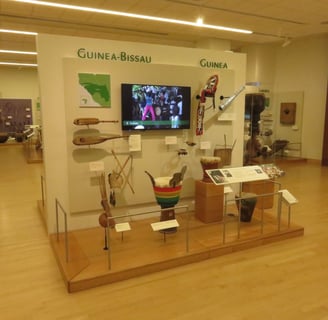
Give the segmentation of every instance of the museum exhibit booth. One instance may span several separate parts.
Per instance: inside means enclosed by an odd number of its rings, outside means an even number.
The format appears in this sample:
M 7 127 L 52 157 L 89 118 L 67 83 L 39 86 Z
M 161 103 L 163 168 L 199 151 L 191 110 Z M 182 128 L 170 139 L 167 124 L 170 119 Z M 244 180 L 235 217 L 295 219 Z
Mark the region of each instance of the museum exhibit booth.
M 165 46 L 137 43 L 39 34 L 37 38 L 39 83 L 40 87 L 44 173 L 41 180 L 42 200 L 39 205 L 57 261 L 68 291 L 73 292 L 162 270 L 281 240 L 303 235 L 304 229 L 293 222 L 292 207 L 298 199 L 279 183 L 280 170 L 274 163 L 274 152 L 251 157 L 251 161 L 245 164 L 245 97 L 249 94 L 258 94 L 258 88 L 246 83 L 246 55 L 214 50 Z M 253 127 L 256 120 L 250 122 Z

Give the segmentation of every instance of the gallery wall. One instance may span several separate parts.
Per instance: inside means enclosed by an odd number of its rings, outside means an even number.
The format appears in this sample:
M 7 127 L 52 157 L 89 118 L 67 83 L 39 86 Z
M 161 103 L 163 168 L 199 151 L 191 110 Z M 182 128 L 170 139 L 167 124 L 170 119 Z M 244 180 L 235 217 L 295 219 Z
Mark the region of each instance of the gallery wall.
M 0 98 L 9 99 L 30 99 L 32 102 L 33 118 L 34 124 L 40 124 L 40 117 L 36 109 L 36 105 L 38 101 L 39 95 L 38 74 L 36 68 L 25 67 L 21 68 L 1 67 L 0 86 Z
M 258 81 L 262 83 L 263 87 L 277 93 L 295 93 L 303 92 L 304 97 L 303 106 L 302 127 L 299 131 L 302 133 L 303 157 L 311 159 L 321 160 L 323 129 L 323 123 L 325 110 L 324 106 L 328 69 L 328 61 L 326 57 L 328 56 L 328 35 L 313 37 L 293 41 L 290 45 L 284 48 L 276 45 L 255 45 L 244 47 L 241 51 L 247 54 L 247 66 L 246 81 Z M 35 102 L 39 94 L 37 69 L 33 68 L 8 68 L 1 66 L 0 89 L 0 97 L 5 98 L 31 98 L 35 108 Z M 312 125 L 315 121 L 316 125 Z
M 86 115 L 86 111 L 79 108 L 76 77 L 78 72 L 105 73 L 111 74 L 111 82 L 113 107 L 98 112 L 99 117 L 107 117 L 120 120 L 120 83 L 137 81 L 184 85 L 191 86 L 193 115 L 198 102 L 195 98 L 209 77 L 215 73 L 219 74 L 220 80 L 217 93 L 217 105 L 219 95 L 228 96 L 245 84 L 246 58 L 244 54 L 235 54 L 210 50 L 180 48 L 91 39 L 39 35 L 37 40 L 38 50 L 38 66 L 42 108 L 42 120 L 44 128 L 44 154 L 48 223 L 49 233 L 55 232 L 55 200 L 58 199 L 62 205 L 69 213 L 69 228 L 82 228 L 97 225 L 97 215 L 101 209 L 99 187 L 95 182 L 94 173 L 89 171 L 89 160 L 83 163 L 74 157 L 74 152 L 77 148 L 71 144 L 74 132 L 73 118 L 82 114 Z M 227 110 L 232 116 L 233 120 L 219 120 L 218 108 L 215 113 L 212 107 L 205 115 L 205 135 L 196 138 L 194 124 L 190 130 L 178 130 L 174 132 L 141 132 L 142 149 L 133 155 L 133 167 L 129 182 L 138 191 L 133 194 L 127 184 L 118 200 L 125 208 L 135 204 L 154 205 L 155 201 L 150 182 L 144 171 L 148 170 L 155 176 L 170 175 L 179 170 L 184 163 L 188 168 L 185 178 L 182 197 L 194 197 L 194 180 L 202 177 L 200 158 L 206 155 L 212 155 L 215 143 L 223 143 L 225 134 L 231 142 L 236 140 L 232 162 L 236 167 L 242 163 L 242 145 L 243 127 L 234 123 L 243 123 L 243 98 L 242 94 Z M 100 146 L 109 154 L 102 160 L 107 173 L 117 164 L 111 155 L 112 147 L 123 163 L 129 153 L 126 149 L 126 140 L 107 142 Z M 94 58 L 94 52 L 118 53 L 151 57 L 151 63 L 142 63 L 133 61 Z M 178 157 L 177 149 L 186 147 L 185 140 L 193 141 L 197 146 L 189 148 L 187 157 Z M 166 135 L 174 135 L 178 142 L 174 145 L 165 145 Z M 86 48 L 92 58 L 85 58 L 78 55 L 79 48 Z M 119 124 L 114 124 L 110 128 L 112 133 L 122 133 Z M 205 66 L 199 62 L 203 59 L 213 63 Z M 109 127 L 99 126 L 103 130 L 109 130 Z M 207 147 L 202 149 L 204 142 Z
M 303 156 L 306 158 L 320 160 L 322 147 L 323 125 L 325 109 L 325 100 L 328 69 L 327 63 L 328 47 L 327 34 L 319 37 L 295 40 L 287 47 L 283 48 L 275 45 L 249 46 L 242 49 L 247 55 L 247 68 L 246 81 L 260 81 L 265 88 L 269 88 L 272 94 L 298 94 L 303 93 L 303 107 L 301 124 Z M 55 164 L 57 159 L 62 159 L 66 157 L 66 150 L 60 147 L 62 139 L 69 139 L 61 124 L 57 125 L 65 115 L 63 108 L 64 100 L 62 96 L 56 97 L 57 92 L 64 92 L 63 81 L 63 75 L 58 77 L 57 71 L 52 73 L 56 68 L 62 69 L 62 56 L 69 56 L 73 59 L 77 58 L 74 49 L 78 45 L 70 46 L 69 40 L 63 43 L 55 41 L 53 45 L 47 43 L 57 58 L 53 57 L 51 52 L 44 51 L 52 61 L 56 59 L 55 68 L 51 67 L 51 62 L 44 59 L 44 76 L 47 82 L 54 75 L 53 83 L 57 84 L 53 87 L 43 88 L 45 93 L 54 91 L 54 102 L 52 106 L 60 106 L 49 111 L 48 121 L 54 120 L 47 135 L 54 136 L 47 140 L 57 148 L 54 152 L 46 151 L 45 156 L 54 159 L 48 165 L 49 183 L 59 186 L 64 183 L 67 187 L 68 183 L 66 179 L 67 169 L 65 162 L 59 161 L 60 171 Z M 0 98 L 30 98 L 34 101 L 39 95 L 38 73 L 36 69 L 22 68 L 9 68 L 1 67 L 0 88 Z M 174 63 L 171 61 L 176 55 L 179 62 L 184 61 L 193 67 L 198 60 L 191 57 L 189 49 L 185 48 L 181 51 L 168 54 L 162 50 L 166 46 L 155 46 L 163 53 L 164 59 L 155 63 Z M 61 199 L 65 199 L 67 188 L 61 191 L 61 187 L 56 187 L 59 192 L 50 190 L 48 194 L 57 194 Z M 145 45 L 142 52 L 154 52 L 154 46 Z M 234 63 L 230 69 L 241 70 L 243 63 Z M 135 48 L 134 44 L 124 43 L 124 48 Z M 67 51 L 55 46 L 58 44 L 69 47 Z M 235 81 L 235 88 L 242 82 L 237 79 Z M 220 125 L 230 127 L 229 123 L 221 122 Z M 97 50 L 103 45 L 97 41 Z M 221 57 L 214 53 L 215 61 Z M 239 164 L 235 156 L 233 160 L 234 164 Z M 51 197 L 50 207 L 53 208 L 53 198 Z M 53 168 L 57 174 L 49 174 Z M 273 108 L 278 104 L 272 100 Z M 89 41 L 83 40 L 83 47 Z M 244 76 L 238 72 L 237 77 Z M 95 219 L 91 216 L 90 223 Z M 234 133 L 234 137 L 238 134 Z
M 242 52 L 247 53 L 247 73 L 246 77 L 247 81 L 260 81 L 262 89 L 269 89 L 271 93 L 272 106 L 272 110 L 275 114 L 276 124 L 278 124 L 280 105 L 281 99 L 289 98 L 290 99 L 294 97 L 293 101 L 284 101 L 287 102 L 299 102 L 297 117 L 301 117 L 297 123 L 297 130 L 285 126 L 276 132 L 278 138 L 285 139 L 290 135 L 292 140 L 297 139 L 302 145 L 302 157 L 308 159 L 321 160 L 322 155 L 323 133 L 325 114 L 326 91 L 328 78 L 328 35 L 324 34 L 316 37 L 305 37 L 301 39 L 293 39 L 290 45 L 283 47 L 276 45 L 254 45 L 243 48 Z
M 326 91 L 328 79 L 328 35 L 314 37 L 301 39 L 293 42 L 288 46 L 284 48 L 280 47 L 277 51 L 275 89 L 276 92 L 298 91 L 304 91 L 304 96 L 302 131 L 302 144 L 303 156 L 308 159 L 316 159 L 321 160 L 322 155 L 323 133 L 325 115 Z
M 215 120 L 212 125 L 206 126 L 204 135 L 198 138 L 194 137 L 196 120 L 196 112 L 198 101 L 195 96 L 199 93 L 199 80 L 203 83 L 213 74 L 214 70 L 205 71 L 195 67 L 176 66 L 152 64 L 136 64 L 129 66 L 128 74 L 122 70 L 122 63 L 113 62 L 109 68 L 106 62 L 87 62 L 76 59 L 65 59 L 64 64 L 65 87 L 70 89 L 65 93 L 67 143 L 68 155 L 68 171 L 70 202 L 70 213 L 77 213 L 99 209 L 99 187 L 89 182 L 96 177 L 89 172 L 89 163 L 95 160 L 103 162 L 107 173 L 120 171 L 119 164 L 114 156 L 123 164 L 129 155 L 131 157 L 124 171 L 129 172 L 129 178 L 132 188 L 126 183 L 123 188 L 116 190 L 117 206 L 130 206 L 136 204 L 148 203 L 154 200 L 149 178 L 144 171 L 148 171 L 155 176 L 169 176 L 176 172 L 180 171 L 184 164 L 188 167 L 181 197 L 194 197 L 194 179 L 202 179 L 202 171 L 200 163 L 200 157 L 205 155 L 212 156 L 214 145 L 219 143 L 224 144 L 224 134 L 228 139 L 232 139 L 232 126 L 230 122 L 228 126 L 217 120 L 219 112 L 211 109 L 206 113 L 215 114 Z M 192 97 L 192 118 L 191 129 L 131 132 L 129 131 L 122 133 L 126 136 L 132 135 L 140 135 L 142 145 L 140 151 L 130 152 L 127 138 L 108 141 L 98 145 L 88 146 L 77 146 L 72 143 L 73 137 L 83 133 L 80 127 L 73 125 L 74 119 L 85 116 L 95 116 L 101 119 L 121 119 L 121 83 L 133 83 L 179 85 L 191 87 Z M 78 87 L 77 74 L 82 71 L 89 73 L 103 74 L 107 71 L 111 79 L 111 108 L 92 108 L 79 107 L 77 99 Z M 227 92 L 234 92 L 234 71 L 224 69 L 219 71 L 221 84 L 219 89 Z M 122 135 L 121 124 L 107 124 L 92 125 L 92 130 L 98 130 L 100 134 L 104 133 Z M 174 145 L 165 145 L 165 139 L 169 137 L 178 139 Z M 211 145 L 208 149 L 200 150 L 201 141 L 208 141 Z M 186 149 L 188 154 L 183 156 L 178 155 L 179 149 Z M 191 147 L 187 145 L 186 141 L 192 141 L 197 144 Z M 81 198 L 81 192 L 89 196 Z

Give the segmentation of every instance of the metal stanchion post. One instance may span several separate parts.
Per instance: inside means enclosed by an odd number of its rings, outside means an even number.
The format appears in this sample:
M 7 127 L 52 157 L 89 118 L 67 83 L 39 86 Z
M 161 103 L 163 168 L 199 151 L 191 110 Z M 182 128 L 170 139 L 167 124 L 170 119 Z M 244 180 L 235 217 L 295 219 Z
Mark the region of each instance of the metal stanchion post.
M 277 210 L 278 208 L 278 231 L 280 231 L 281 227 L 281 219 L 282 203 L 282 194 L 280 191 L 279 195 L 278 206 Z

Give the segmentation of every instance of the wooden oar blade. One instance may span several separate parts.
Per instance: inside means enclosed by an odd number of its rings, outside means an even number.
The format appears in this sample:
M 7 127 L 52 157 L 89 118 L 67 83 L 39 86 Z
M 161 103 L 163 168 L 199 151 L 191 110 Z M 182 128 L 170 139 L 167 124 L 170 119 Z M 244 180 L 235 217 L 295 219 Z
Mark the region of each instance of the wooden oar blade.
M 122 136 L 112 136 L 108 137 L 94 136 L 78 136 L 73 139 L 73 144 L 78 145 L 92 145 L 102 143 L 108 140 L 122 138 Z

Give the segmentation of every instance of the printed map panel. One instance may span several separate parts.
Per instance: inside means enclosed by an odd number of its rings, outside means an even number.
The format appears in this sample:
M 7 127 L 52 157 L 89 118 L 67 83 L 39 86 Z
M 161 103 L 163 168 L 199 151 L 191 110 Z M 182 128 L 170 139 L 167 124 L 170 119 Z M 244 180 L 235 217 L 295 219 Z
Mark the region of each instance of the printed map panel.
M 111 105 L 110 79 L 110 75 L 105 74 L 78 73 L 79 83 L 79 102 L 81 107 L 110 107 Z

